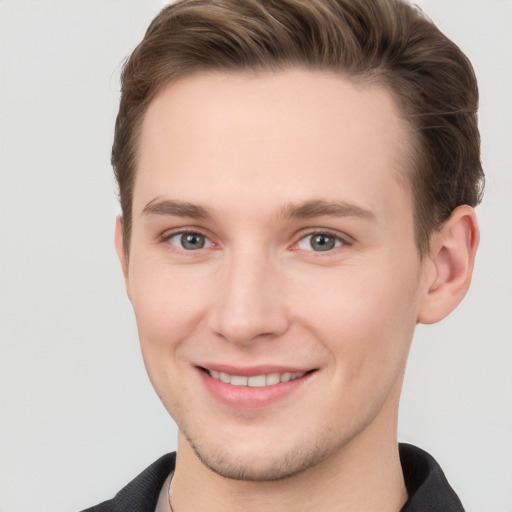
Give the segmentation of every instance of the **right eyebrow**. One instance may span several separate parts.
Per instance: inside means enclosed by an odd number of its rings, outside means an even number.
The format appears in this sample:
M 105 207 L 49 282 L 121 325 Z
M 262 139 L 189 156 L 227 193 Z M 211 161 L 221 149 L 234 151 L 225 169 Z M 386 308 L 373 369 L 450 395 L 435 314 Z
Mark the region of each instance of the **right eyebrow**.
M 300 218 L 304 219 L 324 216 L 341 217 L 357 217 L 374 221 L 376 220 L 376 216 L 372 211 L 355 204 L 341 201 L 328 201 L 320 199 L 314 199 L 297 204 L 291 203 L 282 208 L 281 215 L 287 218 Z
M 193 203 L 169 199 L 163 200 L 159 200 L 156 198 L 147 204 L 142 211 L 142 215 L 164 215 L 186 217 L 197 219 L 208 219 L 212 218 L 212 214 L 204 207 Z

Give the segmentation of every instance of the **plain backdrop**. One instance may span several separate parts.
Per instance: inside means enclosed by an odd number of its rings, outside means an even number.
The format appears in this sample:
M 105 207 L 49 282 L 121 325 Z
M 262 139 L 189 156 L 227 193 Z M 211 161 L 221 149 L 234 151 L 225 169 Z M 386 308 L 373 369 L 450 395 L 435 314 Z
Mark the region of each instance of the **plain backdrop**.
M 134 319 L 124 289 L 113 246 L 114 217 L 118 210 L 109 157 L 118 98 L 120 66 L 164 2 L 155 0 L 0 0 L 0 380 L 0 512 L 60 512 L 78 510 L 108 498 L 157 457 L 175 448 L 176 428 L 152 390 L 141 361 Z M 478 208 L 482 238 L 471 291 L 458 310 L 438 326 L 419 326 L 413 346 L 401 404 L 399 438 L 427 449 L 438 459 L 469 512 L 512 512 L 512 498 L 512 2 L 505 0 L 426 0 L 419 3 L 447 35 L 456 41 L 472 60 L 480 80 L 483 159 L 488 178 L 484 203 Z

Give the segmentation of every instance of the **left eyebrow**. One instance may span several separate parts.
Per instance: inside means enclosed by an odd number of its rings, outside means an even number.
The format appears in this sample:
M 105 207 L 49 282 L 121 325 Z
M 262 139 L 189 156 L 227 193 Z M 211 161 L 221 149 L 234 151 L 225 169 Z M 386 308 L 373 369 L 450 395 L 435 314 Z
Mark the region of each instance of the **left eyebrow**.
M 142 214 L 147 215 L 165 215 L 183 217 L 187 217 L 195 219 L 208 219 L 212 218 L 212 214 L 204 207 L 193 203 L 167 199 L 169 200 L 162 200 L 154 199 L 146 205 L 142 211 Z
M 328 201 L 327 200 L 310 200 L 297 204 L 291 203 L 284 206 L 281 210 L 281 215 L 285 218 L 296 218 L 305 219 L 323 216 L 344 217 L 357 217 L 374 221 L 376 220 L 375 214 L 370 210 L 354 204 L 341 201 Z

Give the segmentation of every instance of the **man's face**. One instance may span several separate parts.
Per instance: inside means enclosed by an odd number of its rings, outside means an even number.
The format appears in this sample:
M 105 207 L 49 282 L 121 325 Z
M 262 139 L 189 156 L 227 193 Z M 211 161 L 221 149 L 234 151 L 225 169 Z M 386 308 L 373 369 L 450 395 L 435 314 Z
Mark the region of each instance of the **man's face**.
M 342 77 L 313 71 L 293 70 L 257 75 L 206 73 L 187 77 L 168 86 L 151 104 L 143 122 L 133 203 L 133 228 L 126 280 L 128 292 L 136 314 L 144 359 L 153 385 L 181 431 L 181 440 L 215 471 L 229 477 L 261 480 L 285 477 L 341 454 L 360 440 L 372 447 L 393 435 L 402 377 L 425 285 L 414 237 L 412 206 L 406 178 L 406 126 L 389 92 L 378 87 L 357 87 Z

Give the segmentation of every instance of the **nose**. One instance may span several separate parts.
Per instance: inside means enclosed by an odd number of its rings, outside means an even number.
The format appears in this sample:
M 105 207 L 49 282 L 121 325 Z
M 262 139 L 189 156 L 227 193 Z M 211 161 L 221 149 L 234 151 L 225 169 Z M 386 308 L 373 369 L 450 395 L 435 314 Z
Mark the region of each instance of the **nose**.
M 242 344 L 261 339 L 272 339 L 281 335 L 288 329 L 289 320 L 285 305 L 284 292 L 277 266 L 272 264 L 265 255 L 245 252 L 226 261 L 220 280 L 219 293 L 215 295 L 218 299 L 211 310 L 210 325 L 215 334 L 234 344 Z

